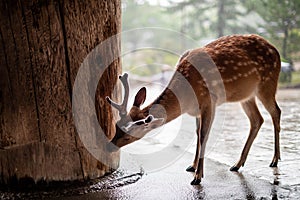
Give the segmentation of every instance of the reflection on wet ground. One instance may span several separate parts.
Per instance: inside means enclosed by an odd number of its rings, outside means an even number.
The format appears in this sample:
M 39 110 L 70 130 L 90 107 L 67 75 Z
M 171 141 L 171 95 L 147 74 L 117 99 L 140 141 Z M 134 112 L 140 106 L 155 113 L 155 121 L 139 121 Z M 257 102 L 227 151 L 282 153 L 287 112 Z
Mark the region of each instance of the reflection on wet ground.
M 280 140 L 281 146 L 281 161 L 279 162 L 277 171 L 272 174 L 267 166 L 271 161 L 274 151 L 274 138 L 272 121 L 270 116 L 260 103 L 259 108 L 265 121 L 259 132 L 257 137 L 254 142 L 245 165 L 245 167 L 240 169 L 265 180 L 273 181 L 273 174 L 277 176 L 278 181 L 281 186 L 295 186 L 300 184 L 300 167 L 299 165 L 300 159 L 300 90 L 279 90 L 277 95 L 278 103 L 282 111 Z M 218 148 L 213 149 L 208 155 L 208 157 L 223 163 L 230 165 L 234 164 L 238 159 L 248 136 L 249 126 L 248 120 L 238 104 L 233 104 L 220 108 L 227 113 L 226 114 L 222 133 L 218 135 L 217 144 Z
M 185 168 L 192 163 L 195 147 L 195 119 L 185 116 L 172 122 L 165 126 L 151 133 L 142 140 L 123 149 L 120 169 L 111 175 L 83 185 L 40 192 L 22 193 L 0 192 L 0 199 L 112 199 L 232 199 L 300 199 L 300 107 L 300 90 L 279 90 L 277 100 L 282 111 L 281 130 L 281 160 L 276 168 L 269 167 L 274 151 L 274 140 L 272 120 L 262 105 L 258 105 L 265 121 L 257 137 L 253 144 L 244 167 L 241 168 L 239 174 L 228 170 L 238 159 L 248 136 L 249 126 L 248 120 L 238 104 L 228 104 L 218 109 L 218 114 L 213 131 L 210 136 L 206 156 L 204 176 L 200 186 L 190 186 L 194 174 L 185 172 Z M 155 152 L 163 152 L 168 152 L 153 158 Z M 172 162 L 167 163 L 163 161 L 172 158 Z M 178 135 L 182 136 L 178 141 Z M 154 162 L 158 165 L 150 165 Z
M 61 183 L 53 184 L 48 188 L 44 187 L 36 189 L 28 189 L 20 191 L 20 189 L 16 190 L 17 189 L 3 189 L 0 193 L 0 200 L 7 199 L 42 199 L 57 198 L 59 199 L 63 197 L 74 196 L 80 196 L 84 194 L 94 193 L 99 192 L 113 190 L 120 187 L 135 183 L 136 182 L 141 179 L 144 174 L 143 169 L 135 173 L 127 171 L 123 168 L 118 170 L 111 174 L 100 179 L 88 181 L 88 182 L 65 183 Z
M 240 168 L 240 172 L 249 174 L 258 180 L 263 180 L 268 182 L 273 185 L 277 185 L 281 188 L 286 188 L 289 192 L 289 196 L 300 200 L 300 165 L 299 167 L 300 156 L 300 90 L 279 90 L 277 95 L 278 103 L 282 111 L 281 122 L 281 160 L 278 165 L 280 167 L 272 169 L 269 165 L 273 157 L 274 151 L 274 138 L 272 121 L 270 116 L 259 101 L 258 102 L 260 111 L 265 121 L 259 132 L 257 137 L 253 144 L 244 167 Z M 227 104 L 220 107 L 214 123 L 213 131 L 210 135 L 207 150 L 206 157 L 226 165 L 231 166 L 238 160 L 248 136 L 249 128 L 249 124 L 248 119 L 241 109 L 240 104 Z M 193 154 L 196 148 L 195 135 L 195 120 L 192 118 L 184 118 L 178 119 L 156 133 L 152 133 L 150 138 L 146 138 L 134 145 L 126 147 L 124 151 L 134 154 L 136 152 L 146 152 L 148 155 L 156 151 L 160 151 L 166 147 L 170 140 L 175 140 L 176 134 L 184 134 L 185 136 L 181 142 L 172 144 L 182 150 L 186 149 Z M 190 139 L 195 139 L 190 148 L 186 145 L 182 145 L 182 143 L 188 144 L 185 140 L 190 141 Z M 144 164 L 148 161 L 143 160 L 140 165 Z M 213 171 L 216 169 L 209 169 Z

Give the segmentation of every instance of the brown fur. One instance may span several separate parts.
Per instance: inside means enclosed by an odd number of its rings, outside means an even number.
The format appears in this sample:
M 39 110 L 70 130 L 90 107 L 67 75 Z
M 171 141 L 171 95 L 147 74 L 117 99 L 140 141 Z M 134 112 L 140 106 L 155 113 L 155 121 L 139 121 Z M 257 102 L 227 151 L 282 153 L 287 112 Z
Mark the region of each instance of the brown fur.
M 166 123 L 174 119 L 184 113 L 188 113 L 196 117 L 197 121 L 197 148 L 195 158 L 193 163 L 189 170 L 196 169 L 195 178 L 191 184 L 199 184 L 203 173 L 203 162 L 206 142 L 214 117 L 215 110 L 218 105 L 228 102 L 240 102 L 250 121 L 251 126 L 249 136 L 242 153 L 240 159 L 230 170 L 237 171 L 245 162 L 251 146 L 263 121 L 255 102 L 256 96 L 260 100 L 270 114 L 272 118 L 274 126 L 275 142 L 275 151 L 271 166 L 277 166 L 278 159 L 280 158 L 279 141 L 280 121 L 280 110 L 275 100 L 275 96 L 280 69 L 280 57 L 275 47 L 259 36 L 257 35 L 233 35 L 220 38 L 203 47 L 185 52 L 179 60 L 176 71 L 168 86 L 155 101 L 143 109 L 134 106 L 130 111 L 128 116 L 135 121 L 145 118 L 150 114 L 157 118 L 163 118 Z M 128 137 L 129 134 L 117 129 L 122 132 L 116 133 L 115 144 L 120 147 L 139 139 L 135 137 L 129 140 L 118 143 L 117 140 L 123 137 Z M 147 130 L 140 127 L 139 132 L 142 132 L 139 137 L 141 137 L 151 130 Z M 137 94 L 138 98 L 145 98 L 147 97 Z M 127 118 L 123 123 L 127 123 L 131 120 Z

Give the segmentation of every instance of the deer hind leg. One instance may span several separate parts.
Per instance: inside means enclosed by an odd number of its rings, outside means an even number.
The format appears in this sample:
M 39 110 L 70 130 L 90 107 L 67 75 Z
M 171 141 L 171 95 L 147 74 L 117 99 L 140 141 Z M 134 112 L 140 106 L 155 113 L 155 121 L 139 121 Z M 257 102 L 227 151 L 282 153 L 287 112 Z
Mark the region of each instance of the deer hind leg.
M 274 128 L 275 142 L 274 144 L 275 148 L 274 154 L 270 167 L 277 167 L 278 161 L 280 158 L 280 144 L 279 139 L 280 139 L 279 135 L 280 131 L 280 123 L 281 111 L 275 99 L 275 91 L 272 95 L 263 93 L 259 94 L 258 95 L 259 100 L 260 99 L 264 106 L 271 116 L 272 118 Z
M 198 117 L 196 119 L 196 128 L 197 140 L 197 144 L 195 156 L 194 160 L 192 165 L 187 168 L 186 171 L 191 172 L 195 172 L 196 168 L 198 164 L 199 155 L 200 145 L 200 138 L 201 138 L 200 136 L 201 132 L 200 134 L 201 126 L 201 119 L 202 118 Z
M 246 101 L 241 103 L 243 109 L 248 117 L 250 121 L 250 130 L 248 138 L 242 152 L 241 156 L 239 160 L 234 166 L 230 168 L 230 171 L 238 171 L 241 166 L 244 166 L 244 164 L 247 158 L 247 156 L 254 140 L 255 139 L 260 128 L 264 121 L 258 109 L 255 101 L 255 97 L 252 97 L 252 98 Z
M 199 156 L 197 168 L 195 173 L 194 180 L 190 183 L 193 185 L 199 185 L 203 176 L 204 163 L 204 159 L 206 144 L 213 120 L 214 119 L 215 107 L 216 106 L 213 105 L 209 106 L 207 108 L 201 109 L 201 120 L 199 132 L 200 132 L 200 137 L 199 135 L 200 143 L 200 154 Z

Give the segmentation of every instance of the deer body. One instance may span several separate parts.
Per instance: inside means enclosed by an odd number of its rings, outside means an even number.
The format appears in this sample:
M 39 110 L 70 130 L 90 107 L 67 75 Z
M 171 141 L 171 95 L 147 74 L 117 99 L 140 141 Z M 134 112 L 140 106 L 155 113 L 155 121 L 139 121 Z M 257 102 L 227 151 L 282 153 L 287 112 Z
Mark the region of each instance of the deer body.
M 112 143 L 119 147 L 123 146 L 137 140 L 153 129 L 176 118 L 182 114 L 187 113 L 196 117 L 197 132 L 197 148 L 193 164 L 186 169 L 195 173 L 195 177 L 191 184 L 199 184 L 203 175 L 203 170 L 205 147 L 214 117 L 215 110 L 217 106 L 227 102 L 240 102 L 244 110 L 250 121 L 250 129 L 249 136 L 243 150 L 239 161 L 229 170 L 237 171 L 245 162 L 251 146 L 263 122 L 263 119 L 256 105 L 256 97 L 260 100 L 271 116 L 274 124 L 275 144 L 275 153 L 270 167 L 276 167 L 280 157 L 279 142 L 280 120 L 280 110 L 275 99 L 275 95 L 277 88 L 277 83 L 280 70 L 280 56 L 276 49 L 264 39 L 256 35 L 235 35 L 223 37 L 201 48 L 188 51 L 179 59 L 176 71 L 168 86 L 156 100 L 149 105 L 142 109 L 140 107 L 146 99 L 146 89 L 142 88 L 137 94 L 133 106 L 128 114 L 122 116 L 116 127 L 117 131 Z

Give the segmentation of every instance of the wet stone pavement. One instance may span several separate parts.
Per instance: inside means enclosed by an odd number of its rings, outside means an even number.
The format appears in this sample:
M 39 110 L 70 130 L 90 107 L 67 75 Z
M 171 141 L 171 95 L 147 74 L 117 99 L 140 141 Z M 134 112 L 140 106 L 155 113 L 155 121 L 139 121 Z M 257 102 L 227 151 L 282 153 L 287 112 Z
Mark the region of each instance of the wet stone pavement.
M 193 178 L 193 174 L 185 171 L 185 167 L 190 163 L 186 161 L 192 158 L 192 154 L 186 152 L 178 161 L 166 168 L 155 173 L 145 174 L 142 170 L 135 173 L 126 171 L 125 169 L 120 169 L 111 175 L 85 186 L 72 187 L 44 192 L 16 193 L 1 193 L 1 199 L 55 199 L 73 200 L 98 199 L 159 199 L 298 199 L 297 191 L 293 191 L 289 188 L 284 188 L 277 185 L 276 180 L 273 184 L 244 172 L 238 173 L 229 171 L 229 166 L 207 159 L 205 163 L 205 176 L 200 186 L 193 186 L 189 184 Z
M 100 192 L 86 194 L 82 196 L 70 197 L 64 199 L 147 199 L 297 199 L 295 192 L 290 190 L 257 178 L 246 173 L 229 172 L 229 166 L 207 159 L 205 163 L 205 176 L 200 186 L 194 186 L 190 185 L 190 181 L 194 178 L 192 173 L 185 172 L 185 168 L 191 162 L 187 161 L 192 158 L 192 154 L 186 153 L 177 162 L 166 168 L 155 173 L 145 174 L 138 182 L 113 189 L 104 190 Z
M 247 118 L 238 104 L 230 104 L 219 109 L 219 113 L 215 121 L 221 121 L 215 124 L 209 139 L 205 161 L 204 177 L 200 186 L 193 186 L 189 184 L 193 179 L 193 173 L 184 171 L 192 162 L 195 149 L 195 120 L 191 118 L 178 119 L 158 131 L 153 133 L 132 145 L 122 149 L 121 166 L 116 172 L 101 179 L 82 184 L 41 191 L 21 192 L 10 192 L 4 191 L 0 192 L 0 199 L 76 199 L 80 200 L 89 199 L 198 199 L 300 199 L 300 90 L 280 90 L 277 97 L 279 105 L 282 109 L 281 132 L 281 160 L 276 168 L 268 167 L 274 153 L 274 139 L 272 122 L 267 112 L 258 104 L 265 121 L 250 151 L 245 165 L 237 172 L 230 172 L 229 169 L 238 159 L 248 135 L 249 125 Z M 176 140 L 176 135 L 182 135 L 182 138 Z M 167 153 L 160 154 L 163 151 Z
M 0 190 L 0 199 L 58 199 L 62 199 L 68 197 L 74 198 L 75 196 L 82 197 L 82 199 L 86 199 L 82 195 L 86 194 L 113 190 L 117 188 L 137 182 L 144 175 L 144 171 L 142 169 L 138 172 L 135 173 L 129 172 L 124 169 L 119 169 L 113 173 L 102 178 L 85 182 L 61 183 L 54 183 L 46 188 L 45 186 L 33 189 L 4 189 Z

